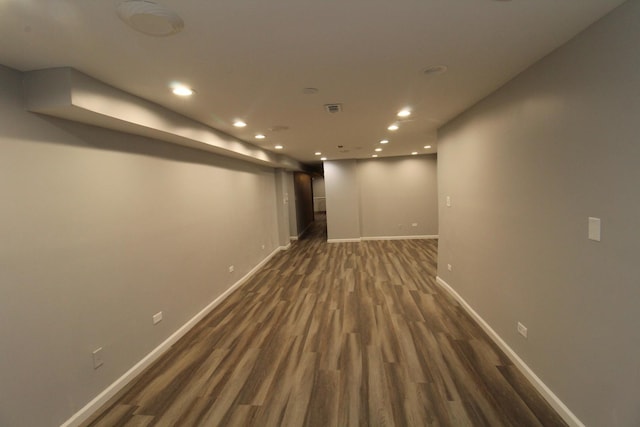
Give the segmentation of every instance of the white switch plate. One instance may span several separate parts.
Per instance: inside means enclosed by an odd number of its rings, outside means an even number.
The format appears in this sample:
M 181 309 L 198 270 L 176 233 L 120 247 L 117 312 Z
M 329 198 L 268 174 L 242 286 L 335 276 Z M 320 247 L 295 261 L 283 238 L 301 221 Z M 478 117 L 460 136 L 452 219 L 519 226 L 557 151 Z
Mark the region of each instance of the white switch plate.
M 452 271 L 452 266 L 451 264 L 447 264 L 447 267 L 448 271 Z
M 412 223 L 412 227 L 418 227 L 418 223 Z
M 528 330 L 522 323 L 518 322 L 517 325 L 517 330 L 519 334 L 525 338 L 527 338 Z
M 152 320 L 153 318 L 153 323 L 154 325 L 162 321 L 163 317 L 163 312 L 161 311 L 153 315 Z
M 451 198 L 450 196 L 446 196 L 446 205 L 447 207 L 451 207 Z
M 234 272 L 235 269 L 233 265 L 230 265 L 228 269 L 229 270 L 229 274 L 230 273 Z
M 601 241 L 601 221 L 599 218 L 589 217 L 588 220 L 588 239 L 596 241 Z
M 93 362 L 94 369 L 97 369 L 104 364 L 104 362 L 102 358 L 102 352 L 103 348 L 101 347 L 92 352 Z

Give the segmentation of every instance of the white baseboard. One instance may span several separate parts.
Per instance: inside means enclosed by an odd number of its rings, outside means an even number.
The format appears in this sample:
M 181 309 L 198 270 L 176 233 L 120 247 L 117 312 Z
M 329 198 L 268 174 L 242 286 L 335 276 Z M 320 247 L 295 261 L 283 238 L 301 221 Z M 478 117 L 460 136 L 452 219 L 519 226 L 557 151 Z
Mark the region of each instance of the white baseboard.
M 434 239 L 438 239 L 440 235 L 414 235 L 410 236 L 376 236 L 362 237 L 361 240 L 364 241 L 387 240 L 417 240 Z
M 297 241 L 299 239 L 298 236 L 291 236 L 289 237 L 291 241 Z
M 279 249 L 281 251 L 285 251 L 289 249 L 290 249 L 291 245 L 292 245 L 290 241 L 286 246 L 280 246 Z M 273 256 L 272 254 L 271 256 Z
M 242 285 L 271 259 L 275 255 L 282 250 L 288 247 L 279 247 L 270 254 L 251 270 L 198 313 L 130 369 L 65 422 L 60 427 L 74 427 L 78 426 L 85 421 L 121 390 L 140 373 L 149 366 L 163 354 L 176 342 L 182 337 L 234 291 Z
M 342 243 L 357 242 L 361 242 L 362 239 L 360 238 L 348 238 L 346 239 L 329 239 L 328 238 L 327 243 Z
M 328 239 L 327 242 L 330 243 L 335 243 L 358 242 L 365 241 L 388 240 L 407 240 L 438 239 L 440 235 L 414 235 L 412 236 L 375 236 L 355 238 L 339 239 Z
M 564 420 L 570 427 L 586 427 L 579 419 L 544 383 L 522 359 L 517 354 L 489 325 L 452 287 L 439 277 L 436 277 L 436 281 L 448 292 L 453 296 L 470 315 L 505 353 L 511 360 L 514 364 Z

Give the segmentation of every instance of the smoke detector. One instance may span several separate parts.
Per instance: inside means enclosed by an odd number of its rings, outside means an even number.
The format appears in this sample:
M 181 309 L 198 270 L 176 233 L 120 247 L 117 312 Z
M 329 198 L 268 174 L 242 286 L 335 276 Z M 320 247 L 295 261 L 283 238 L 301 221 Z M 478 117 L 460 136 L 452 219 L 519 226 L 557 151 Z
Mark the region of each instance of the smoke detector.
M 342 112 L 342 104 L 325 104 L 324 107 L 326 111 L 333 114 L 333 113 L 337 113 Z
M 142 33 L 153 36 L 159 37 L 172 35 L 181 31 L 184 27 L 184 21 L 174 12 L 161 5 L 149 0 L 130 0 L 120 3 L 117 7 L 117 13 L 120 18 L 132 28 Z

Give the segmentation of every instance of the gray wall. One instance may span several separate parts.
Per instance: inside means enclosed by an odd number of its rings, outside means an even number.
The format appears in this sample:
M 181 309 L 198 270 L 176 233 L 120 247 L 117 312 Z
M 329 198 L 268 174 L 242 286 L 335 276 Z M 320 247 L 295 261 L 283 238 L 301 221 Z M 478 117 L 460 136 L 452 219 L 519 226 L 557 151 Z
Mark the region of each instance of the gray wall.
M 640 284 L 637 259 L 640 252 L 640 68 L 640 1 L 630 1 L 440 130 L 439 148 L 439 185 L 440 215 L 439 276 L 453 287 L 587 426 L 640 426 Z M 602 242 L 587 240 L 587 221 L 590 216 L 602 219 Z M 517 320 L 529 327 L 527 341 L 515 333 Z M 445 205 L 446 196 L 451 196 L 451 208 Z
M 363 160 L 332 161 L 324 163 L 327 204 L 328 239 L 342 239 L 410 236 L 438 236 L 437 183 L 437 164 L 435 155 Z
M 354 239 L 360 239 L 360 221 L 359 192 L 357 176 L 357 160 L 342 160 L 340 161 L 325 161 L 324 166 L 327 218 L 327 234 L 329 240 Z
M 326 198 L 324 177 L 320 176 L 314 176 L 312 179 L 313 190 L 314 204 L 314 212 L 326 212 Z
M 437 180 L 437 164 L 435 155 L 359 161 L 358 175 L 361 194 L 361 225 L 363 237 L 394 236 L 438 235 Z
M 290 239 L 297 239 L 299 234 L 297 228 L 297 221 L 296 200 L 294 180 L 293 176 L 293 172 L 286 172 L 286 178 L 285 176 L 287 193 L 285 195 L 288 204 L 289 218 L 289 233 Z
M 278 244 L 282 247 L 286 247 L 290 242 L 290 236 L 289 227 L 290 227 L 288 191 L 288 181 L 290 177 L 288 173 L 283 169 L 277 169 L 275 172 L 275 178 L 276 182 L 275 186 L 276 192 L 276 201 L 278 225 Z
M 24 110 L 20 73 L 0 67 L 0 192 L 3 201 L 0 216 L 0 426 L 54 426 L 66 420 L 278 247 L 275 171 L 178 146 L 29 113 Z M 94 371 L 91 352 L 102 345 L 105 365 Z M 165 320 L 153 327 L 152 314 L 163 310 Z M 228 266 L 234 264 L 235 273 L 228 273 Z

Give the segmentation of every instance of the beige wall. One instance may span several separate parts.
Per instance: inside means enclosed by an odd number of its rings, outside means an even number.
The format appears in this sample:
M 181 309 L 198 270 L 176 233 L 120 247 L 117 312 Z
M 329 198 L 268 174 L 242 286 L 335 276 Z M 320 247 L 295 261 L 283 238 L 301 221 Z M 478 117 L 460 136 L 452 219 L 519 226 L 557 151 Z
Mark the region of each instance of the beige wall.
M 640 1 L 630 1 L 440 130 L 439 148 L 439 189 L 440 223 L 439 276 L 452 286 L 581 420 L 588 426 L 640 426 L 640 276 L 637 268 L 640 251 L 640 59 Z M 602 242 L 587 240 L 587 217 L 597 217 L 602 219 Z M 515 333 L 517 320 L 529 328 L 527 341 Z M 451 207 L 446 207 L 446 197 L 451 196 Z
M 55 426 L 65 421 L 279 246 L 274 170 L 178 146 L 29 113 L 24 110 L 20 73 L 0 67 L 0 240 L 0 426 Z M 94 371 L 91 352 L 102 345 L 105 365 Z M 163 310 L 165 320 L 153 327 L 152 314 Z M 228 265 L 235 265 L 235 272 L 228 273 Z
M 360 223 L 359 192 L 357 176 L 357 164 L 356 160 L 343 160 L 341 161 L 324 161 L 324 168 L 325 187 L 327 216 L 327 234 L 329 240 L 360 239 Z
M 290 178 L 289 174 L 283 169 L 277 169 L 275 172 L 275 180 L 276 202 L 278 225 L 278 244 L 282 247 L 287 247 L 290 242 L 290 227 L 288 191 L 288 181 Z
M 314 176 L 312 179 L 313 188 L 314 206 L 314 212 L 326 212 L 326 201 L 325 186 L 324 177 L 320 176 Z
M 328 238 L 333 240 L 349 239 L 412 236 L 434 236 L 438 234 L 437 183 L 436 157 L 431 155 L 365 160 L 346 160 L 325 162 L 324 166 L 328 229 Z
M 287 193 L 285 195 L 287 202 L 289 214 L 289 233 L 290 239 L 293 238 L 297 239 L 299 235 L 297 228 L 296 196 L 295 191 L 295 187 L 294 183 L 293 172 L 286 172 L 286 178 L 285 176 Z
M 360 183 L 361 235 L 365 237 L 395 236 L 438 235 L 437 183 L 437 164 L 435 155 L 429 155 L 358 161 L 358 178 Z

